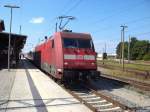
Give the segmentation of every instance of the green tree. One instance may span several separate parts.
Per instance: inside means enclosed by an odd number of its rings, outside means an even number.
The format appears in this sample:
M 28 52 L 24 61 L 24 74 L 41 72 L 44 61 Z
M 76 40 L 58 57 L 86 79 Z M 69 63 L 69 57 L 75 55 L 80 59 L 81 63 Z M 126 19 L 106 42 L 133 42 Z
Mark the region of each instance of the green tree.
M 134 59 L 138 59 L 139 60 L 143 59 L 144 55 L 148 53 L 149 49 L 149 41 L 143 40 L 141 41 L 137 41 L 134 45 L 131 51 L 132 51 L 133 60 Z
M 121 49 L 121 42 L 117 45 L 116 50 L 117 58 L 121 58 L 121 52 L 122 54 Z
M 116 50 L 117 58 L 121 58 L 122 50 L 122 43 L 120 42 L 117 46 Z M 127 55 L 128 51 L 128 42 L 125 42 L 124 45 L 124 57 L 127 58 L 127 57 L 128 53 Z
M 135 60 L 140 60 L 144 59 L 148 60 L 150 56 L 149 57 L 150 53 L 150 42 L 146 40 L 137 40 L 136 37 L 132 37 L 131 39 L 130 46 L 130 59 Z M 120 58 L 121 56 L 121 41 L 117 46 L 116 48 L 117 58 Z M 128 44 L 130 43 L 126 42 L 124 44 L 124 56 L 127 60 L 128 54 Z
M 135 60 L 137 55 L 138 54 L 136 54 L 132 52 L 135 44 L 138 40 L 137 41 L 136 37 L 131 37 L 130 46 L 130 59 Z

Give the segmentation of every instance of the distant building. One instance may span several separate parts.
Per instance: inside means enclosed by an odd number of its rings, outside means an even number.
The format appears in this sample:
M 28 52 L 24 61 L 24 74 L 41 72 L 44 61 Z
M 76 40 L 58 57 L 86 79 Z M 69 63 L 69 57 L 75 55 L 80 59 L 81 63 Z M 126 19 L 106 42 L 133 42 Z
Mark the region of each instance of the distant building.
M 4 21 L 0 19 L 0 32 L 4 31 L 5 30 Z
M 111 54 L 107 54 L 107 58 L 110 59 L 116 59 L 117 55 L 118 54 L 109 53 Z
M 15 68 L 14 64 L 15 66 L 16 64 L 19 60 L 19 54 L 23 48 L 25 44 L 27 37 L 26 35 L 22 35 L 13 33 L 11 33 L 11 41 L 10 46 L 11 46 L 10 53 L 10 66 L 14 66 Z M 4 21 L 0 19 L 0 69 L 2 68 L 6 68 L 8 63 L 8 49 L 9 35 L 10 33 L 8 32 L 2 32 L 5 30 Z
M 102 60 L 103 58 L 103 54 L 102 53 L 98 53 L 97 56 L 97 60 Z
M 107 59 L 116 59 L 117 54 L 107 53 Z M 102 60 L 103 58 L 103 53 L 98 53 L 97 56 L 97 60 Z

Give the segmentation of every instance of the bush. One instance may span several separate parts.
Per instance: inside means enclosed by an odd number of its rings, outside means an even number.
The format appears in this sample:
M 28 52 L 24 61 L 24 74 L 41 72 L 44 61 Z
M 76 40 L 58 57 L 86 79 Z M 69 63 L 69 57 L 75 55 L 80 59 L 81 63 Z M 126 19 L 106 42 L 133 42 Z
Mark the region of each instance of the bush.
M 148 61 L 146 60 L 150 60 L 150 53 L 146 54 L 145 54 L 143 58 L 143 60 Z

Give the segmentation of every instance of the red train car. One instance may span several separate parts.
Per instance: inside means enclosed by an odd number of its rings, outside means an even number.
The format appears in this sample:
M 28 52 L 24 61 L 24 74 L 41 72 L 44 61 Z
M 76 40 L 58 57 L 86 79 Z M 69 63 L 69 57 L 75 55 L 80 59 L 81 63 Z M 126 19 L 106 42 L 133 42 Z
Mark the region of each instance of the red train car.
M 90 78 L 95 78 L 99 76 L 99 72 L 97 71 L 96 56 L 97 55 L 95 51 L 93 42 L 91 37 L 90 34 L 79 33 L 67 32 L 56 32 L 53 36 L 48 39 L 47 39 L 41 44 L 37 46 L 36 46 L 34 54 L 34 62 L 42 69 L 47 72 L 51 75 L 56 79 L 65 80 L 77 80 L 82 79 L 82 80 Z

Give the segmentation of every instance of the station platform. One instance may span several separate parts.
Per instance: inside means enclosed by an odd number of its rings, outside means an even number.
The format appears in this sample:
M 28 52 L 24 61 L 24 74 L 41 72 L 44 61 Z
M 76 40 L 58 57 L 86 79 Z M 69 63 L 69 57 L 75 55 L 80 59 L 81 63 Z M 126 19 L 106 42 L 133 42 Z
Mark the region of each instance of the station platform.
M 87 107 L 82 104 L 72 96 L 64 90 L 51 79 L 46 75 L 38 69 L 25 59 L 21 59 L 19 63 L 19 68 L 15 69 L 11 69 L 10 72 L 6 69 L 0 69 L 0 112 L 92 112 Z

